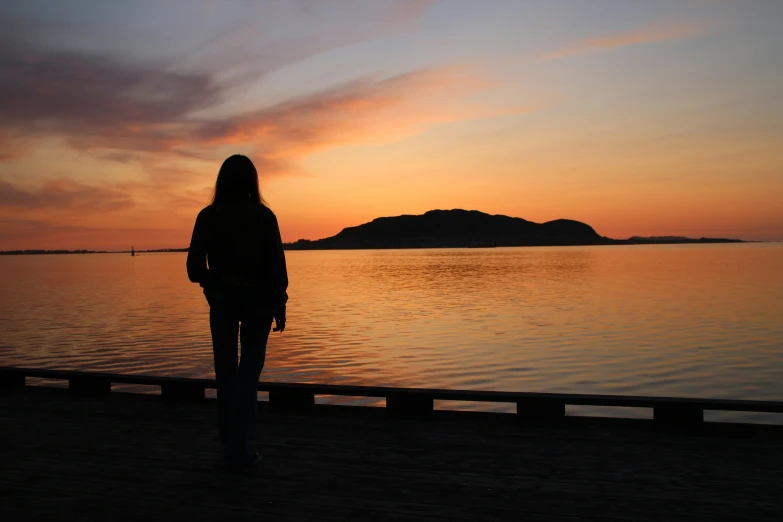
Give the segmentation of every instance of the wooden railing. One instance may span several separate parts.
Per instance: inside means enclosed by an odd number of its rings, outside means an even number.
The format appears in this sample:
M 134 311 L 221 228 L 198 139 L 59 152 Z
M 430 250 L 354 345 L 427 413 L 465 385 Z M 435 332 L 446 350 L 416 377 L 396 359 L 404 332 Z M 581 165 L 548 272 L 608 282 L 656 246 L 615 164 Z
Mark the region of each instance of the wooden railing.
M 435 400 L 507 403 L 515 403 L 519 420 L 556 420 L 565 416 L 566 405 L 577 405 L 646 408 L 652 409 L 654 422 L 665 425 L 690 426 L 703 424 L 705 410 L 749 412 L 783 413 L 783 402 L 765 401 L 578 394 L 483 391 L 339 385 L 260 382 L 257 390 L 268 392 L 270 407 L 276 410 L 306 410 L 315 406 L 315 395 L 327 395 L 384 398 L 386 402 L 386 409 L 390 415 L 410 417 L 427 417 L 433 412 Z M 9 367 L 0 367 L 0 391 L 25 387 L 27 377 L 68 381 L 69 390 L 76 394 L 93 396 L 110 394 L 112 384 L 159 386 L 163 399 L 196 401 L 205 399 L 205 389 L 216 389 L 216 382 L 211 379 L 188 379 L 172 377 L 118 374 Z

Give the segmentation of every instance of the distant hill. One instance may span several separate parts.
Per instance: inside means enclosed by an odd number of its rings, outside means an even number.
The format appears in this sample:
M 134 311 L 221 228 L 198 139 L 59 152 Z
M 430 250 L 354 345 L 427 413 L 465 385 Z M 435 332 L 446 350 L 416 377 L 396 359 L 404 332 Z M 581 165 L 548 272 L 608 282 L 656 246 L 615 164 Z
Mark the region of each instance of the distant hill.
M 431 210 L 422 215 L 408 215 L 378 218 L 366 224 L 346 228 L 334 236 L 314 241 L 302 240 L 285 245 L 289 249 L 327 249 L 466 247 L 519 246 L 568 245 L 594 245 L 611 244 L 615 241 L 601 236 L 589 225 L 577 221 L 561 219 L 540 224 L 523 219 L 501 215 L 491 215 L 479 211 L 455 209 L 451 210 Z
M 431 210 L 422 215 L 407 215 L 379 218 L 359 226 L 346 228 L 334 236 L 318 240 L 301 240 L 283 245 L 290 250 L 337 249 L 433 248 L 446 247 L 544 246 L 590 245 L 619 245 L 681 243 L 731 243 L 743 241 L 730 239 L 708 238 L 695 239 L 680 237 L 633 237 L 622 241 L 599 235 L 592 227 L 579 221 L 560 219 L 539 224 L 524 219 L 500 215 L 493 215 L 473 210 Z

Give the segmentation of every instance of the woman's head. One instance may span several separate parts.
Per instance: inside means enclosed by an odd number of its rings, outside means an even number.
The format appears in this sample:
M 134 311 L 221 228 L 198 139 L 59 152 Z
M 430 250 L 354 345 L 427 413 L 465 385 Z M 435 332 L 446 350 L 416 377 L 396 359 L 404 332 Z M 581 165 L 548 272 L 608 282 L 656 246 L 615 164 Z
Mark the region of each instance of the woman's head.
M 247 156 L 235 154 L 229 157 L 222 164 L 218 174 L 211 205 L 234 205 L 248 202 L 261 205 L 266 205 L 260 194 L 257 171 L 251 160 Z

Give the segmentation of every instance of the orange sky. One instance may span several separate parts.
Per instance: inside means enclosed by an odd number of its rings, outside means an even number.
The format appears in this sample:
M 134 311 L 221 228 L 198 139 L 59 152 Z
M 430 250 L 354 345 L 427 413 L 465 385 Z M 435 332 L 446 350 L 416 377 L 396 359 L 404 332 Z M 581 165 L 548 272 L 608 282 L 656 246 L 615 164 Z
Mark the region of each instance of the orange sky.
M 277 214 L 285 241 L 322 238 L 379 216 L 419 213 L 432 209 L 463 208 L 522 217 L 537 222 L 566 217 L 586 222 L 605 236 L 678 235 L 783 240 L 783 110 L 779 101 L 783 78 L 778 52 L 783 41 L 775 29 L 783 19 L 783 5 L 759 2 L 752 11 L 741 2 L 675 2 L 637 3 L 596 0 L 588 11 L 578 0 L 553 6 L 504 2 L 467 3 L 417 0 L 250 5 L 231 1 L 175 6 L 108 6 L 95 0 L 79 6 L 83 27 L 67 23 L 72 13 L 33 1 L 0 9 L 0 248 L 139 249 L 187 246 L 196 212 L 206 204 L 221 160 L 235 151 L 250 155 L 261 173 L 263 194 Z

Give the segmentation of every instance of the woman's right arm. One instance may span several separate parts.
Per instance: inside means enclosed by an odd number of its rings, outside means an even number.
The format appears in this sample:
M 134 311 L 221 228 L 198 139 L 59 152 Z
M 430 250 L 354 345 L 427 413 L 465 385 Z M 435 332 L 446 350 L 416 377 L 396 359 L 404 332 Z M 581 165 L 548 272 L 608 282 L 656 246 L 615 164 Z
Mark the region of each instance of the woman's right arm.
M 190 244 L 186 263 L 188 275 L 191 282 L 198 283 L 204 287 L 208 277 L 207 254 L 207 233 L 204 212 L 203 210 L 197 217 Z

